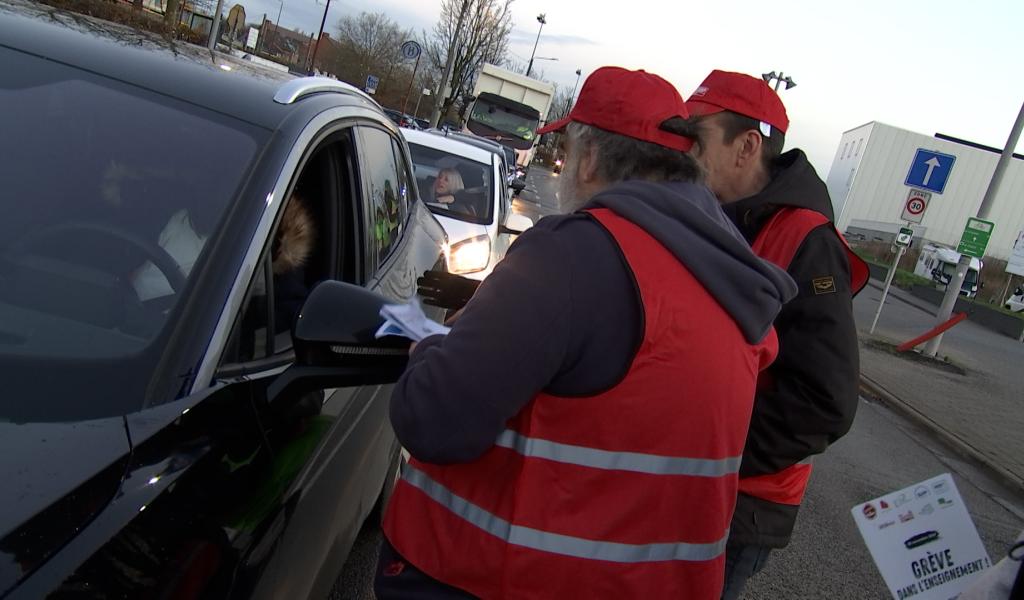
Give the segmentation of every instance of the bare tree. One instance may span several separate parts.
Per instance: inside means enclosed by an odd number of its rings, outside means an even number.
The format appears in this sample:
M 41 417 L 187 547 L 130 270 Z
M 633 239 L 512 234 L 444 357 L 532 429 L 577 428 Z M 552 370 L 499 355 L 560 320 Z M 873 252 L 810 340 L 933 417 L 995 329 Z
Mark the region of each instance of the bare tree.
M 465 24 L 456 50 L 451 81 L 451 94 L 443 99 L 442 114 L 447 114 L 457 101 L 465 111 L 464 97 L 471 93 L 481 66 L 485 63 L 503 64 L 512 27 L 510 6 L 513 0 L 473 0 L 466 5 Z M 453 44 L 457 23 L 464 4 L 463 0 L 442 0 L 441 15 L 431 33 L 427 36 L 426 55 L 434 71 L 441 72 L 444 68 L 449 49 Z
M 568 114 L 570 107 L 572 90 L 557 84 L 553 84 L 555 88 L 551 105 L 545 120 L 549 123 L 563 118 Z
M 345 51 L 345 64 L 340 65 L 344 78 L 359 81 L 365 81 L 366 76 L 372 74 L 381 78 L 381 87 L 389 86 L 394 87 L 395 68 L 401 65 L 400 47 L 405 40 L 413 38 L 411 30 L 402 30 L 399 25 L 383 12 L 371 13 L 363 12 L 356 16 L 344 16 L 338 23 L 339 42 Z

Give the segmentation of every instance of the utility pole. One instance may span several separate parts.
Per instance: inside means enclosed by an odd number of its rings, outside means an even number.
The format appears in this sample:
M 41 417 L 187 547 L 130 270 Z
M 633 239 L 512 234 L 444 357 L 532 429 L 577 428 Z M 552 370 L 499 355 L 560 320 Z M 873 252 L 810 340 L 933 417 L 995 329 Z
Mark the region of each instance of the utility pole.
M 1019 112 L 1001 156 L 998 162 L 980 206 L 975 216 L 980 219 L 986 219 L 990 211 L 1008 165 L 1015 149 L 1024 126 L 1024 103 Z M 955 273 L 947 285 L 944 297 L 937 314 L 937 324 L 942 324 L 949 320 L 960 293 L 963 282 L 970 265 L 971 257 L 966 254 L 961 254 Z M 944 334 L 940 334 L 929 341 L 925 347 L 924 354 L 932 357 L 936 356 Z
M 444 75 L 439 82 L 436 92 L 437 103 L 431 116 L 430 121 L 430 126 L 436 128 L 441 117 L 441 112 L 445 98 L 444 93 L 451 77 L 458 48 L 462 29 L 465 19 L 473 0 L 463 0 L 457 21 L 456 28 L 448 50 Z
M 210 51 L 214 51 L 216 47 L 216 43 L 219 36 L 219 30 L 223 5 L 224 0 L 218 0 L 216 7 L 215 14 L 214 13 L 208 43 L 208 48 Z
M 310 73 L 315 72 L 315 62 L 317 55 L 320 42 L 322 38 L 331 0 L 327 0 L 326 5 L 319 32 L 314 49 L 312 59 L 310 62 Z

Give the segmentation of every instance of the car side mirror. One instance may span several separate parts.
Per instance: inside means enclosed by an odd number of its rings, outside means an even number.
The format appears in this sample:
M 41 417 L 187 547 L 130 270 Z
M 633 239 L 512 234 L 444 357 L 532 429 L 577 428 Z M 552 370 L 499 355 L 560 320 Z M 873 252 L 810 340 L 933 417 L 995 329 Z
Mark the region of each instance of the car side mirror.
M 338 281 L 323 281 L 314 287 L 305 302 L 297 319 L 293 337 L 296 363 L 279 376 L 268 390 L 268 397 L 271 401 L 287 392 L 306 392 L 324 388 L 387 384 L 396 382 L 406 367 L 410 343 L 408 339 L 391 336 L 379 339 L 374 336 L 383 322 L 379 309 L 393 301 L 362 287 Z
M 507 216 L 505 224 L 500 227 L 500 233 L 504 234 L 517 235 L 521 234 L 531 227 L 533 226 L 533 221 L 526 216 L 514 213 L 511 213 Z

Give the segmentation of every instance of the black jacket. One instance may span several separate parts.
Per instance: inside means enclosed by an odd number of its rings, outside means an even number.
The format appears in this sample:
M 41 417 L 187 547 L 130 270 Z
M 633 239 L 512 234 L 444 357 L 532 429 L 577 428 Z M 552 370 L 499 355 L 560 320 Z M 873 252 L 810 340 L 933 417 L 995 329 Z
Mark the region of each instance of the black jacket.
M 823 451 L 851 428 L 858 402 L 859 362 L 857 333 L 853 316 L 849 264 L 844 245 L 831 223 L 812 230 L 798 250 L 787 271 L 800 288 L 796 298 L 784 306 L 774 324 L 780 340 L 780 355 L 767 371 L 774 380 L 773 391 L 758 393 L 741 467 L 741 478 L 777 472 Z M 768 186 L 761 193 L 724 207 L 726 212 L 751 244 L 770 217 L 783 205 L 812 209 L 834 221 L 833 209 L 827 190 L 802 151 L 793 149 L 780 157 L 778 168 Z M 789 541 L 799 507 L 773 503 L 741 494 L 731 527 L 730 543 L 784 547 Z M 812 279 L 833 276 L 835 292 L 815 295 Z

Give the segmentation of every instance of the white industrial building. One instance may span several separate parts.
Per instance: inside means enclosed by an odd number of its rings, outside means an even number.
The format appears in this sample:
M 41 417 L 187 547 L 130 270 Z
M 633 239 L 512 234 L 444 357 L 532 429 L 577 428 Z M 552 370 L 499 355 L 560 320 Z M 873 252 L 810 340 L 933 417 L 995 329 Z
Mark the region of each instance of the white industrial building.
M 868 239 L 891 240 L 900 227 L 905 225 L 901 218 L 910 188 L 905 184 L 918 149 L 956 156 L 941 194 L 933 192 L 921 225 L 913 225 L 915 241 L 927 240 L 956 248 L 969 217 L 974 217 L 985 193 L 999 158 L 1001 150 L 942 135 L 928 136 L 877 122 L 872 122 L 843 133 L 827 181 L 839 229 L 851 237 L 861 235 Z M 985 255 L 1005 260 L 1009 258 L 1019 232 L 1024 226 L 1024 156 L 1015 155 L 1009 164 L 997 196 L 986 219 L 996 224 Z

